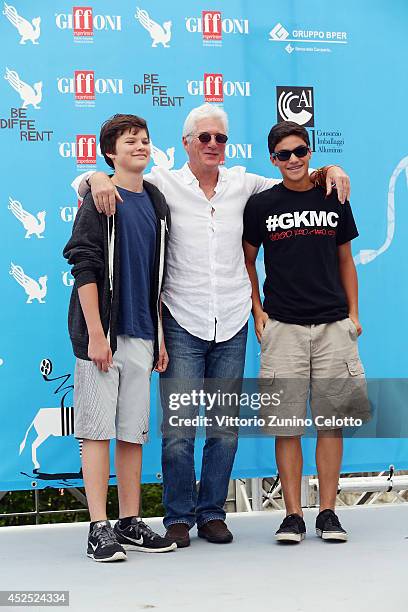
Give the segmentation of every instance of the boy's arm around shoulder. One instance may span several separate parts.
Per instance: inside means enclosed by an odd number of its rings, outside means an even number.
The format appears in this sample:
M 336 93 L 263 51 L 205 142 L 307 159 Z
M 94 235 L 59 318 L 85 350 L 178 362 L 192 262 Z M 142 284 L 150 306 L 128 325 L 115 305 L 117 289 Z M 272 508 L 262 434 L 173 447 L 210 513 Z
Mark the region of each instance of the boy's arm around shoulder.
M 71 237 L 64 248 L 63 255 L 72 267 L 72 274 L 74 277 L 77 288 L 89 283 L 97 283 L 98 279 L 103 276 L 105 264 L 104 259 L 104 235 L 103 224 L 104 220 L 95 208 L 92 196 L 89 192 L 85 197 L 83 203 L 76 216 Z

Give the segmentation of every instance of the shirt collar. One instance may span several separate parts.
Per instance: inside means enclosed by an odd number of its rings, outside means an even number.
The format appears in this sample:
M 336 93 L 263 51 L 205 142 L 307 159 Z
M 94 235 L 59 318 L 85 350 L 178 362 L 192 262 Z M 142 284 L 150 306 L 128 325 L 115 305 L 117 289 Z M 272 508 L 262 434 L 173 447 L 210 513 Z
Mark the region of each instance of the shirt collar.
M 199 182 L 195 176 L 192 172 L 187 162 L 186 162 L 182 168 L 183 176 L 183 178 L 186 184 L 191 184 L 195 181 Z M 219 177 L 218 182 L 223 182 L 227 180 L 226 170 L 227 170 L 224 165 L 220 165 L 219 168 Z

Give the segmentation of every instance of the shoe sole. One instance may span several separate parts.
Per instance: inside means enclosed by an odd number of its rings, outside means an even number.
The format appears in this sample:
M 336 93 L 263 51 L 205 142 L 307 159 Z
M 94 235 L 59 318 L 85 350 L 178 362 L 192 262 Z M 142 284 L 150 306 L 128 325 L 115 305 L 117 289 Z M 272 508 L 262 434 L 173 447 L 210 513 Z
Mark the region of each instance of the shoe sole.
M 338 532 L 340 533 L 326 532 L 325 532 L 317 528 L 316 529 L 316 535 L 322 539 L 328 541 L 335 541 L 344 542 L 348 540 L 348 535 L 344 533 Z
M 177 540 L 173 543 L 175 543 L 177 548 L 184 548 L 189 547 L 191 543 L 189 537 L 188 540 Z
M 206 540 L 211 543 L 222 544 L 230 543 L 233 541 L 233 537 L 229 537 L 224 539 L 218 539 L 212 538 L 198 532 L 198 537 L 199 537 Z
M 93 560 L 97 562 L 113 562 L 118 561 L 127 560 L 127 557 L 125 553 L 120 552 L 116 552 L 115 554 L 110 557 L 106 558 L 97 558 L 91 553 L 87 553 L 87 556 Z
M 148 553 L 160 553 L 169 552 L 174 550 L 178 547 L 177 546 L 176 542 L 174 542 L 169 546 L 161 548 L 157 548 L 155 549 L 143 547 L 140 546 L 127 544 L 120 542 L 121 546 L 126 550 L 132 551 L 136 551 Z
M 275 539 L 280 542 L 300 543 L 304 538 L 305 540 L 305 534 L 301 533 L 302 534 L 275 534 Z

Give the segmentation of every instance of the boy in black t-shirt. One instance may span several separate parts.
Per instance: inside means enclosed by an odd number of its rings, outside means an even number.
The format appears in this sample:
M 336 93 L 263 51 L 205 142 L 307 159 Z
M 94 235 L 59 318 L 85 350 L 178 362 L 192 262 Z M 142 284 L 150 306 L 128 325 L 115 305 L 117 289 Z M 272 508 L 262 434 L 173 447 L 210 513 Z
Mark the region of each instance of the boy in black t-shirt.
M 304 429 L 307 401 L 309 394 L 313 420 L 318 430 L 316 460 L 319 479 L 320 512 L 316 520 L 316 533 L 326 540 L 347 540 L 347 535 L 334 511 L 342 456 L 342 426 L 354 424 L 343 417 L 367 417 L 367 402 L 363 367 L 359 359 L 357 340 L 362 331 L 358 314 L 358 280 L 349 242 L 358 236 L 349 201 L 342 206 L 333 192 L 327 199 L 323 190 L 312 183 L 308 172 L 311 153 L 307 130 L 293 122 L 283 122 L 274 126 L 269 133 L 268 144 L 272 163 L 282 172 L 283 183 L 250 198 L 244 213 L 244 248 L 246 263 L 252 286 L 253 313 L 256 333 L 262 349 L 260 376 L 262 385 L 285 389 L 276 414 L 269 413 L 269 430 L 276 435 L 275 452 L 287 511 L 287 515 L 276 534 L 277 540 L 299 542 L 304 538 L 306 530 L 302 515 L 301 502 L 302 452 L 300 438 Z M 264 287 L 264 303 L 262 307 L 255 263 L 260 245 L 263 244 L 266 276 Z

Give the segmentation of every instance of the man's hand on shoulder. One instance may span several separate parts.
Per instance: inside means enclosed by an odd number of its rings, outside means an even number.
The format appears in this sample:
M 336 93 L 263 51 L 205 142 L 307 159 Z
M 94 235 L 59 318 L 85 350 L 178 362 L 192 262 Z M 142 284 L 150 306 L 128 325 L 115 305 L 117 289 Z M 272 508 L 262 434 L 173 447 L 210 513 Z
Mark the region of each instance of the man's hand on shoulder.
M 333 186 L 336 185 L 338 199 L 343 205 L 346 200 L 350 200 L 350 180 L 349 176 L 345 173 L 341 167 L 337 166 L 330 166 L 327 171 L 326 178 L 326 196 L 329 196 L 332 192 Z
M 121 202 L 123 201 L 111 179 L 104 172 L 95 172 L 88 180 L 90 186 L 95 206 L 99 213 L 103 213 L 108 216 L 110 216 L 114 214 L 116 210 L 116 201 Z

